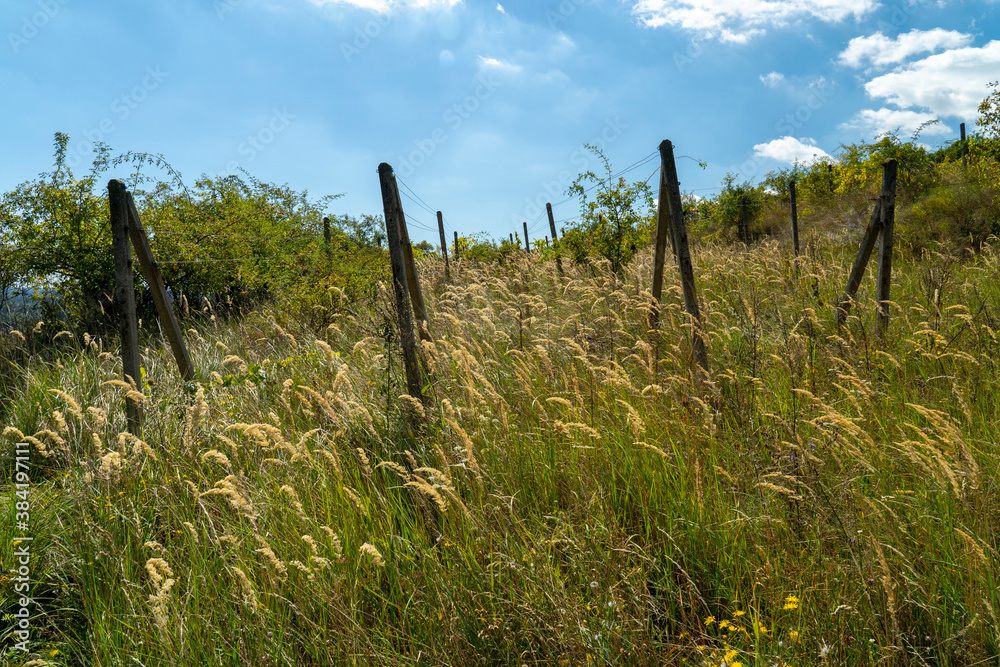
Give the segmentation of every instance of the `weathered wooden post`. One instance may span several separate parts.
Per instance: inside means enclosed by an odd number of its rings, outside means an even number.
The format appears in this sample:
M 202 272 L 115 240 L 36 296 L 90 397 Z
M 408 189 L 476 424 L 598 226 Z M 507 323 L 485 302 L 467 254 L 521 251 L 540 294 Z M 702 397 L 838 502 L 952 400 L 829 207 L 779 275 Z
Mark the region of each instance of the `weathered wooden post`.
M 659 308 L 662 292 L 663 275 L 665 263 L 665 248 L 667 236 L 669 235 L 675 259 L 677 255 L 676 246 L 670 219 L 666 179 L 667 170 L 663 165 L 663 152 L 661 143 L 661 165 L 656 213 L 656 224 L 654 240 L 654 257 L 652 291 L 653 303 L 648 319 L 648 325 L 650 329 L 658 328 Z
M 964 121 L 960 126 L 961 154 L 963 170 L 967 168 L 967 152 L 966 129 Z
M 407 279 L 407 285 L 413 309 L 413 313 L 416 323 L 418 336 L 425 341 L 432 342 L 427 321 L 427 316 L 415 264 L 412 248 L 408 234 L 408 230 L 395 176 L 390 167 L 390 178 L 396 198 L 397 219 Z
M 149 287 L 158 314 L 160 325 L 168 340 L 182 378 L 186 382 L 194 381 L 194 370 L 178 323 L 167 297 L 165 285 L 157 263 L 153 255 L 149 241 L 131 194 L 126 192 L 126 200 L 130 223 L 128 228 L 129 234 L 146 281 Z
M 706 373 L 709 369 L 707 353 L 704 333 L 700 319 L 700 311 L 697 299 L 691 258 L 688 243 L 682 203 L 672 145 L 667 139 L 660 144 L 662 178 L 666 186 L 665 206 L 667 210 L 676 253 L 686 311 L 691 318 L 692 330 L 692 349 L 697 362 Z M 654 310 L 658 312 L 659 296 L 654 290 Z M 665 207 L 662 201 L 658 208 L 658 222 L 660 210 Z M 662 276 L 660 287 L 662 291 Z
M 450 272 L 449 260 L 448 256 L 446 238 L 444 229 L 443 216 L 441 211 L 437 211 L 437 217 L 440 239 L 442 251 L 445 263 L 445 277 L 446 281 L 450 281 L 451 277 Z
M 525 247 L 526 253 L 530 255 L 530 247 L 528 233 L 528 227 L 526 222 L 527 221 L 523 222 L 523 226 L 525 237 Z
M 747 248 L 750 244 L 749 235 L 749 221 L 748 204 L 746 196 L 741 198 L 740 225 L 740 230 L 743 242 Z
M 120 180 L 110 180 L 108 185 L 115 279 L 114 300 L 117 311 L 124 379 L 133 385 L 137 392 L 142 393 L 142 381 L 132 263 L 129 236 L 129 218 L 126 187 Z M 128 431 L 137 437 L 141 437 L 141 427 L 143 419 L 143 410 L 141 404 L 133 398 L 126 396 L 126 419 Z
M 885 161 L 883 168 L 883 183 L 880 197 L 881 211 L 881 225 L 879 263 L 877 286 L 878 315 L 876 319 L 876 335 L 884 337 L 887 333 L 890 319 L 889 304 L 890 299 L 894 225 L 894 216 L 897 176 L 897 163 L 895 159 Z
M 454 253 L 456 261 L 459 259 L 460 255 L 459 240 L 459 236 L 457 230 L 454 233 Z
M 514 242 L 514 237 L 513 233 L 510 233 L 509 237 L 510 241 L 510 244 L 512 245 L 516 244 Z
M 854 300 L 881 229 L 881 202 L 879 198 L 876 203 L 850 274 L 847 285 L 838 305 L 837 310 L 837 326 L 840 327 L 846 319 L 849 310 Z
M 895 186 L 897 171 L 896 160 L 890 159 L 884 163 L 882 194 L 878 197 L 856 258 L 844 292 L 837 307 L 837 327 L 842 326 L 853 303 L 876 243 L 882 233 L 884 221 L 894 222 L 894 211 L 887 219 L 883 214 L 883 206 L 895 203 Z M 888 259 L 885 276 L 886 282 L 890 281 L 892 241 L 890 237 L 887 249 L 883 240 L 883 253 L 887 251 L 887 255 L 880 259 L 879 301 L 888 300 L 888 283 L 884 295 L 881 292 L 882 261 Z
M 332 243 L 330 223 L 329 217 L 323 217 L 323 224 L 324 244 L 325 252 L 328 258 L 332 256 L 332 251 L 331 247 Z
M 799 241 L 798 226 L 795 181 L 790 179 L 789 184 L 790 206 L 790 214 L 792 231 L 793 249 L 793 257 L 797 260 L 799 256 Z M 796 261 L 796 270 L 798 269 L 798 265 Z
M 378 168 L 384 211 L 392 274 L 393 291 L 396 304 L 398 326 L 409 395 L 423 401 L 422 386 L 417 354 L 409 296 L 403 244 L 399 221 L 401 216 L 398 193 L 392 167 L 386 163 L 381 163 Z
M 556 256 L 557 270 L 561 276 L 563 273 L 563 269 L 559 252 L 558 240 L 551 203 L 547 202 L 546 205 L 546 209 L 553 246 L 557 251 Z

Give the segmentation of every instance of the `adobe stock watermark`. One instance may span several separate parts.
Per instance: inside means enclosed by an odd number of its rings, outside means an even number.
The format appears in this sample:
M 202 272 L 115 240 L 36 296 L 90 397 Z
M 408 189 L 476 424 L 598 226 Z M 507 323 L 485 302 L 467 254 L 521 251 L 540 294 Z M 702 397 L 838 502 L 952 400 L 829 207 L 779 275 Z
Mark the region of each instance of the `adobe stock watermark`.
M 7 38 L 12 49 L 15 54 L 32 39 L 38 35 L 40 31 L 47 27 L 60 11 L 71 0 L 40 0 L 37 4 L 38 10 L 29 16 L 23 16 L 19 31 L 8 32 Z
M 696 60 L 702 56 L 705 50 L 700 41 L 692 39 L 683 51 L 675 51 L 672 56 L 673 62 L 678 72 L 683 72 L 685 68 L 694 64 Z
M 214 0 L 213 7 L 219 20 L 224 21 L 226 16 L 234 11 L 244 4 L 246 0 Z
M 545 17 L 548 22 L 550 29 L 555 29 L 562 23 L 566 22 L 581 6 L 587 2 L 587 0 L 562 0 L 555 10 L 546 10 Z
M 495 80 L 492 73 L 478 75 L 474 81 L 476 85 L 471 93 L 447 109 L 441 116 L 445 126 L 436 128 L 426 137 L 414 142 L 414 148 L 407 155 L 399 155 L 394 171 L 405 178 L 410 176 L 436 152 L 437 148 L 448 140 L 449 132 L 455 132 L 474 114 L 481 108 L 482 104 L 490 98 L 501 85 L 499 81 Z
M 287 108 L 273 110 L 269 120 L 256 133 L 249 135 L 237 147 L 237 153 L 244 159 L 230 161 L 226 166 L 227 173 L 233 173 L 240 167 L 241 163 L 248 164 L 252 162 L 291 125 L 291 121 L 295 119 L 294 115 L 288 112 Z
M 105 117 L 90 129 L 83 131 L 83 138 L 69 145 L 67 152 L 67 163 L 71 168 L 79 165 L 86 154 L 93 152 L 98 143 L 105 141 L 118 127 L 117 123 L 124 122 L 147 100 L 152 92 L 156 90 L 169 75 L 159 65 L 147 67 L 143 78 L 127 92 L 114 99 L 110 106 L 111 115 Z
M 514 225 L 520 225 L 523 221 L 538 218 L 545 210 L 545 204 L 553 199 L 558 199 L 564 196 L 568 188 L 579 175 L 590 169 L 596 156 L 583 148 L 574 150 L 569 157 L 568 163 L 577 169 L 577 174 L 567 169 L 561 170 L 552 181 L 544 180 L 539 184 L 540 190 L 535 196 L 524 198 L 525 206 L 519 213 L 511 214 L 511 220 Z M 620 138 L 629 127 L 617 116 L 613 118 L 606 118 L 604 126 L 597 137 L 587 142 L 603 151 Z
M 31 636 L 31 607 L 33 600 L 27 595 L 30 591 L 31 557 L 31 543 L 34 539 L 30 535 L 30 451 L 28 443 L 15 443 L 14 500 L 15 509 L 14 518 L 15 533 L 11 535 L 13 549 L 14 565 L 11 571 L 14 593 L 18 595 L 15 600 L 13 616 L 14 629 L 12 633 L 19 641 L 14 643 L 15 650 L 27 653 L 29 640 Z
M 355 26 L 353 39 L 349 42 L 341 41 L 339 47 L 345 61 L 349 63 L 379 37 L 392 21 L 392 14 L 388 13 L 383 14 L 379 13 L 376 18 L 370 20 L 362 26 Z
M 929 5 L 935 5 L 940 4 L 935 0 L 909 0 L 906 2 L 902 2 L 892 6 L 889 21 L 881 20 L 876 22 L 876 28 L 880 31 L 884 32 L 888 30 L 893 31 L 897 30 L 908 23 L 913 15 L 919 10 Z

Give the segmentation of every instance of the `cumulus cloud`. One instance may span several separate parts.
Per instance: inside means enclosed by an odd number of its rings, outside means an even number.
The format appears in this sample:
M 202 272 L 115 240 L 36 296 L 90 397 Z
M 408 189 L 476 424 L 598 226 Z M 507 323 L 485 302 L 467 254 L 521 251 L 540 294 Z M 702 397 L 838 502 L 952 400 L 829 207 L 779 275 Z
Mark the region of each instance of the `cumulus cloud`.
M 988 94 L 987 83 L 996 79 L 996 74 L 1000 69 L 1000 41 L 994 40 L 982 47 L 968 47 L 949 50 L 900 67 L 894 71 L 877 77 L 865 84 L 865 90 L 872 99 L 881 99 L 900 108 L 916 108 L 928 110 L 930 114 L 939 117 L 955 116 L 970 119 L 978 117 L 978 105 Z
M 784 25 L 795 20 L 813 19 L 828 23 L 840 22 L 850 17 L 861 18 L 873 11 L 879 4 L 878 0 L 633 0 L 633 12 L 643 25 L 653 28 L 668 25 L 717 37 L 723 41 L 744 42 L 752 37 L 763 33 L 766 28 Z
M 830 158 L 829 154 L 817 146 L 815 140 L 809 138 L 799 139 L 789 136 L 784 136 L 766 143 L 758 144 L 754 146 L 755 155 L 759 157 L 765 157 L 789 164 L 809 164 L 825 158 Z
M 507 14 L 507 13 L 504 7 L 499 3 L 497 3 L 496 8 L 497 11 L 502 14 Z
M 517 65 L 491 57 L 487 57 L 480 55 L 478 58 L 481 67 L 501 70 L 507 72 L 518 72 L 522 69 L 521 66 Z
M 773 88 L 783 82 L 785 78 L 784 75 L 775 71 L 773 71 L 766 75 L 761 75 L 760 80 L 767 86 Z
M 419 9 L 447 8 L 461 4 L 463 0 L 308 0 L 314 5 L 346 5 L 368 10 L 384 13 L 390 12 L 393 8 L 404 7 Z
M 880 32 L 867 36 L 853 38 L 839 57 L 841 63 L 855 68 L 862 67 L 866 61 L 875 67 L 884 67 L 901 63 L 912 56 L 923 53 L 934 53 L 944 50 L 968 46 L 972 41 L 972 35 L 937 28 L 925 31 L 915 29 L 891 39 Z
M 907 135 L 911 135 L 923 124 L 937 119 L 932 115 L 911 110 L 903 110 L 882 108 L 877 110 L 865 109 L 856 114 L 852 120 L 838 126 L 844 130 L 857 129 L 874 135 L 878 135 L 898 130 Z M 935 123 L 924 128 L 921 134 L 930 135 L 951 135 L 955 132 L 947 125 L 940 123 Z

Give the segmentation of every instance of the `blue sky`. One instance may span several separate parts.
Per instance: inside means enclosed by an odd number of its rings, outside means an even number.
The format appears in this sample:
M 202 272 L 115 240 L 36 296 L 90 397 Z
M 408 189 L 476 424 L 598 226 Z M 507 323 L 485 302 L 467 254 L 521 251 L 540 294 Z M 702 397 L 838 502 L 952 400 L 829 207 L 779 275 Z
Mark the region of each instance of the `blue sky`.
M 140 2 L 98 2 L 83 0 L 6 0 L 0 7 L 0 72 L 2 144 L 0 187 L 6 190 L 51 168 L 53 133 L 70 134 L 70 161 L 81 174 L 91 165 L 90 142 L 104 140 L 115 150 L 160 153 L 191 182 L 201 174 L 226 174 L 242 167 L 258 178 L 308 190 L 311 196 L 344 193 L 330 208 L 332 214 L 382 213 L 376 167 L 384 160 L 431 210 L 443 210 L 449 231 L 506 236 L 528 221 L 533 237 L 545 235 L 544 201 L 556 202 L 556 221 L 572 219 L 580 209 L 564 192 L 578 172 L 599 167 L 582 144 L 600 143 L 617 170 L 639 163 L 626 177 L 638 181 L 654 174 L 657 160 L 642 164 L 662 139 L 671 139 L 678 155 L 682 191 L 702 195 L 716 191 L 726 172 L 757 182 L 771 169 L 837 152 L 839 146 L 898 128 L 906 138 L 925 120 L 940 119 L 919 137 L 932 148 L 956 138 L 963 120 L 971 131 L 989 81 L 1000 79 L 1000 0 L 503 0 L 144 0 Z M 412 238 L 437 241 L 432 214 L 404 197 Z

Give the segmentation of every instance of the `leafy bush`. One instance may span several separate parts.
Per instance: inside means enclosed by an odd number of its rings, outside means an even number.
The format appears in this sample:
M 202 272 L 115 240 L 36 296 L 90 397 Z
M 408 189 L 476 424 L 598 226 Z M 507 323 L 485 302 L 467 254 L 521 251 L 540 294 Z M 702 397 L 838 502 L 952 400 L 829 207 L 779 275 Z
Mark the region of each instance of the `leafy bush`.
M 103 160 L 95 161 L 93 169 L 86 177 L 76 180 L 64 162 L 68 136 L 59 132 L 55 137 L 55 169 L 33 181 L 23 183 L 0 198 L 0 244 L 8 249 L 3 260 L 3 288 L 34 286 L 34 293 L 45 309 L 47 321 L 60 319 L 63 312 L 86 329 L 94 330 L 103 313 L 109 312 L 114 281 L 114 272 L 107 202 L 95 193 L 97 179 L 102 171 Z
M 564 234 L 563 241 L 573 249 L 573 254 L 580 261 L 584 256 L 581 251 L 585 248 L 610 261 L 612 273 L 620 274 L 634 256 L 638 248 L 647 242 L 655 225 L 653 194 L 648 184 L 642 180 L 628 184 L 624 177 L 615 175 L 609 160 L 600 148 L 586 143 L 587 148 L 601 161 L 604 173 L 600 178 L 592 171 L 581 173 L 568 190 L 568 194 L 579 197 L 581 208 L 581 218 L 576 227 L 582 236 Z M 596 190 L 592 200 L 587 195 Z

